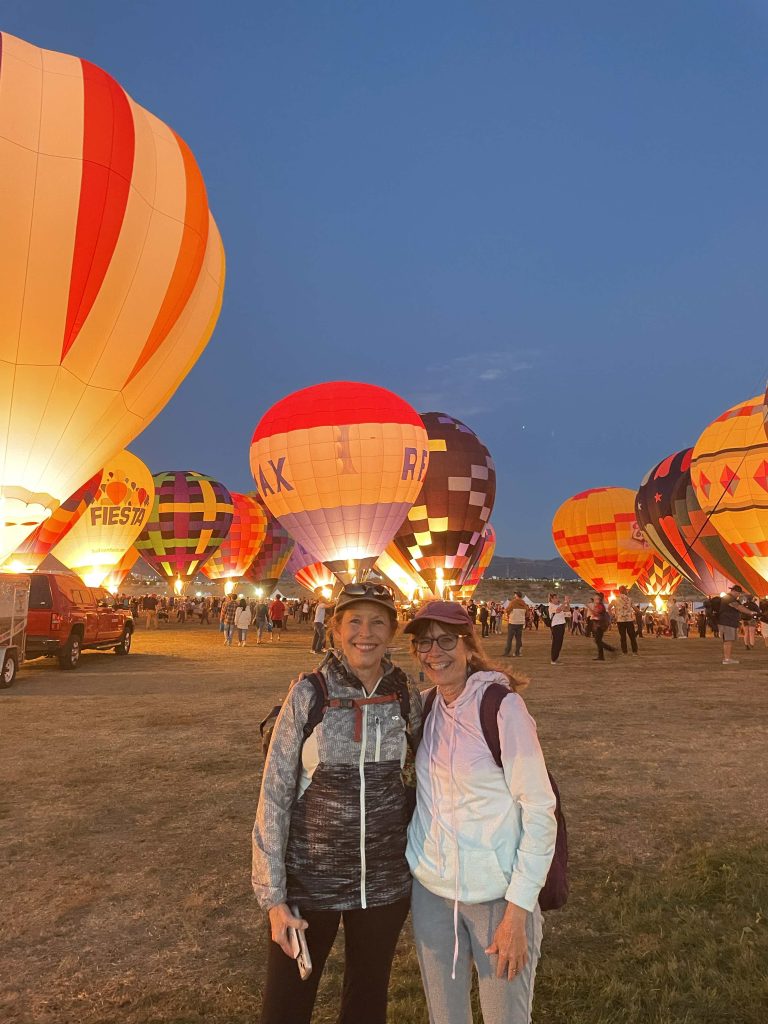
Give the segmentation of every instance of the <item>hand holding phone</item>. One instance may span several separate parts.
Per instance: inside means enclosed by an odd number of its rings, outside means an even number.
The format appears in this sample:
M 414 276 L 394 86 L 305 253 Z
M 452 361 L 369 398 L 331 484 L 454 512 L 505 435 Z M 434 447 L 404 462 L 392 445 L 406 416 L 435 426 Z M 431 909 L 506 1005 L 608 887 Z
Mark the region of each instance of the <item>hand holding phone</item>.
M 293 958 L 296 960 L 301 980 L 306 980 L 312 974 L 312 964 L 304 930 L 288 926 L 288 937 L 291 947 Z M 295 918 L 300 918 L 301 916 L 297 906 L 293 904 L 290 908 L 291 912 Z

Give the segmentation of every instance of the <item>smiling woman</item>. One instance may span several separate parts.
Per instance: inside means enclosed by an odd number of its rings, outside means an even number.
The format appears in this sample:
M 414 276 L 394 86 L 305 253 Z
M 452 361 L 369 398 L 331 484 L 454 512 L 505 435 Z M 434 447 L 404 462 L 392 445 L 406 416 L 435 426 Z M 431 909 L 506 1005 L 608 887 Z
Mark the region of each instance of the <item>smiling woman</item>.
M 266 762 L 253 836 L 253 887 L 261 905 L 268 912 L 271 932 L 262 1020 L 266 1024 L 310 1021 L 321 973 L 343 918 L 345 939 L 345 982 L 339 1021 L 385 1024 L 390 970 L 397 940 L 409 909 L 411 881 L 405 854 L 408 802 L 403 770 L 411 743 L 415 743 L 421 724 L 421 699 L 411 679 L 389 659 L 388 649 L 397 628 L 395 603 L 387 587 L 369 583 L 347 585 L 339 595 L 332 625 L 338 649 L 329 652 L 316 673 L 293 686 L 277 720 Z M 291 949 L 291 930 L 304 931 L 313 973 L 302 981 Z
M 491 667 L 477 641 L 474 625 L 462 605 L 434 600 L 423 607 L 407 627 L 415 655 L 433 688 L 424 698 L 424 737 L 416 758 L 418 804 L 408 832 L 407 858 L 414 877 L 412 914 L 415 941 L 432 1024 L 461 1024 L 471 1018 L 470 989 L 473 964 L 477 972 L 484 1024 L 529 1024 L 535 974 L 542 936 L 542 919 L 537 897 L 547 878 L 556 838 L 555 801 L 533 721 L 516 691 L 524 684 Z M 489 731 L 488 711 L 494 699 L 496 708 Z M 491 744 L 490 731 L 496 732 L 497 743 Z

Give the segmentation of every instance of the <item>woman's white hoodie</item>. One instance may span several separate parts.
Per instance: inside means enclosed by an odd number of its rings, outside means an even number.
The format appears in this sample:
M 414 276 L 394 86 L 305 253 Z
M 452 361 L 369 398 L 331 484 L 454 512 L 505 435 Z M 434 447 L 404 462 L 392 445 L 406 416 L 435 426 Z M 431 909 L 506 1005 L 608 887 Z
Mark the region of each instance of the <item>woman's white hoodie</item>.
M 494 672 L 477 672 L 470 676 L 462 694 L 448 707 L 438 691 L 424 728 L 424 735 L 416 757 L 417 783 L 417 806 L 408 831 L 407 857 L 413 876 L 433 894 L 467 903 L 486 902 L 502 898 L 532 912 L 545 881 L 554 852 L 556 835 L 555 802 L 534 722 L 519 694 L 511 694 L 502 701 L 498 718 L 503 771 L 495 763 L 483 735 L 480 722 L 480 701 L 490 683 L 506 683 L 506 677 Z

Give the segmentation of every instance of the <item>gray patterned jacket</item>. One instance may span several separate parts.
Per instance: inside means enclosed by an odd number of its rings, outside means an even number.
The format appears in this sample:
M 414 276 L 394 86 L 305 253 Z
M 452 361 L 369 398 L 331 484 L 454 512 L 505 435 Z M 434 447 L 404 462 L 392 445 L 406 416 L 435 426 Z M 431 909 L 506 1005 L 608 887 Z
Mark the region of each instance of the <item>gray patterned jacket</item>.
M 310 682 L 300 681 L 290 690 L 277 719 L 267 757 L 252 840 L 252 884 L 260 904 L 265 910 L 281 902 L 296 902 L 301 910 L 341 910 L 388 904 L 410 895 L 411 878 L 405 856 L 408 815 L 401 771 L 406 751 L 406 732 L 399 701 L 365 706 L 362 713 L 362 739 L 355 741 L 355 709 L 329 708 L 312 734 L 303 744 L 303 731 L 315 693 Z M 321 666 L 331 698 L 362 698 L 367 696 L 361 684 L 337 653 L 330 651 Z M 398 685 L 407 685 L 410 696 L 410 735 L 419 736 L 422 706 L 418 689 L 404 672 L 385 659 L 375 696 L 395 693 Z

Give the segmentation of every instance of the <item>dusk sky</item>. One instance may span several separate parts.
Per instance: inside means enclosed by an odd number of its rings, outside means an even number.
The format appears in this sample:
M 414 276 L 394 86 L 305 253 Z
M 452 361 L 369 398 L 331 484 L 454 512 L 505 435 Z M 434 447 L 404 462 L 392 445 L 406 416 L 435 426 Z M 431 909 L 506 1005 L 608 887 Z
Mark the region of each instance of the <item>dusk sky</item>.
M 467 422 L 490 448 L 497 464 L 497 553 L 527 557 L 552 557 L 551 518 L 560 502 L 577 491 L 603 485 L 637 486 L 647 469 L 671 452 L 692 444 L 712 417 L 765 388 L 768 309 L 768 3 L 714 0 L 496 2 L 389 0 L 380 3 L 159 0 L 4 0 L 0 28 L 43 47 L 70 52 L 103 66 L 135 98 L 186 139 L 199 162 L 228 257 L 223 313 L 206 351 L 164 411 L 130 447 L 154 469 L 192 469 L 211 474 L 236 491 L 252 489 L 247 452 L 254 427 L 267 407 L 290 391 L 329 379 L 362 380 L 393 388 L 422 412 L 444 411 Z

